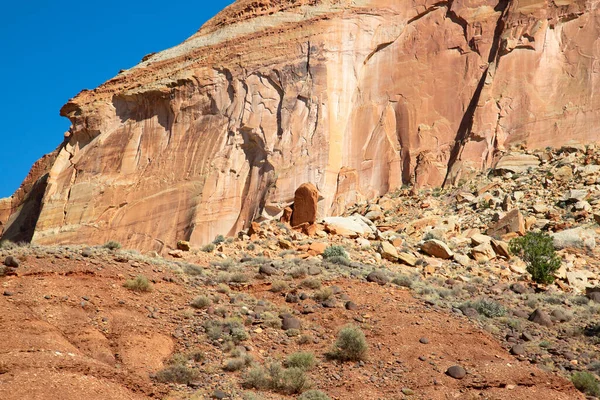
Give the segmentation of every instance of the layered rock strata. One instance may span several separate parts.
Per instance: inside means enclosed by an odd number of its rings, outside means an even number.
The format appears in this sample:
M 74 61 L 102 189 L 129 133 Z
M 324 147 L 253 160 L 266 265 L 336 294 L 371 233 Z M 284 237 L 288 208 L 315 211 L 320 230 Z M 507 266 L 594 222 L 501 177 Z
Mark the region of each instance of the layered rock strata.
M 319 206 L 320 216 L 341 214 L 349 204 L 391 191 L 406 183 L 420 186 L 450 184 L 467 178 L 469 171 L 492 166 L 501 152 L 514 145 L 533 147 L 557 146 L 570 141 L 595 142 L 600 118 L 600 96 L 595 96 L 600 68 L 600 15 L 594 1 L 418 0 L 412 2 L 385 0 L 239 0 L 224 10 L 181 45 L 153 55 L 94 90 L 81 92 L 60 110 L 73 124 L 58 151 L 32 170 L 23 190 L 0 205 L 4 239 L 20 236 L 38 243 L 101 243 L 111 238 L 135 248 L 160 250 L 186 239 L 194 246 L 209 241 L 217 234 L 234 234 L 260 216 L 274 215 L 292 202 L 297 186 L 311 181 L 323 196 Z

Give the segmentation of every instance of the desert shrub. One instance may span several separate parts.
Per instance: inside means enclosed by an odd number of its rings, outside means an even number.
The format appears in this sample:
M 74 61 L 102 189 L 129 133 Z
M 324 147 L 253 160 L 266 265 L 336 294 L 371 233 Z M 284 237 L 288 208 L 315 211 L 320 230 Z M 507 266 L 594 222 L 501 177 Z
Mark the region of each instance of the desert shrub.
M 268 389 L 287 394 L 300 393 L 309 388 L 310 382 L 303 369 L 294 367 L 284 368 L 280 363 L 274 362 L 267 366 L 267 368 L 258 366 L 250 368 L 243 377 L 243 386 L 247 388 L 252 388 L 260 390 Z
M 229 282 L 236 283 L 245 283 L 249 281 L 250 279 L 248 275 L 244 273 L 238 272 L 230 275 L 229 280 Z
M 254 251 L 256 247 L 254 243 L 251 243 L 245 248 L 250 251 Z
M 309 352 L 297 352 L 288 356 L 285 362 L 286 367 L 290 367 L 299 368 L 303 370 L 307 371 L 313 368 L 315 364 L 315 357 L 313 353 Z
M 297 266 L 290 271 L 290 274 L 294 279 L 303 278 L 307 275 L 308 272 L 306 267 L 302 266 Z
M 211 243 L 210 244 L 204 245 L 201 249 L 201 251 L 208 253 L 210 253 L 214 251 L 216 247 L 215 244 Z
M 236 344 L 248 339 L 248 335 L 241 321 L 235 318 L 230 318 L 223 321 L 213 320 L 206 321 L 204 324 L 205 331 L 210 340 L 215 340 L 222 339 L 225 341 L 230 341 Z
M 324 301 L 330 298 L 333 294 L 333 292 L 331 288 L 326 287 L 321 289 L 314 293 L 313 298 L 317 301 Z
M 300 282 L 300 286 L 305 288 L 314 289 L 319 289 L 321 286 L 321 282 L 319 279 L 315 278 L 307 278 Z
M 198 296 L 189 304 L 194 308 L 199 309 L 203 309 L 208 307 L 211 303 L 211 299 L 209 297 L 205 296 Z
M 248 354 L 244 354 L 237 357 L 226 360 L 223 368 L 225 371 L 232 372 L 241 370 L 251 365 L 254 359 Z
M 110 240 L 112 241 L 109 241 L 107 242 L 102 246 L 110 250 L 116 250 L 121 248 L 121 244 L 119 242 Z
M 346 251 L 343 246 L 335 245 L 333 245 L 326 248 L 323 253 L 323 258 L 325 259 L 329 259 L 335 257 L 349 258 L 348 257 L 348 255 Z
M 298 344 L 301 345 L 312 343 L 314 342 L 314 338 L 310 335 L 308 334 L 304 334 L 300 336 L 297 341 Z
M 244 387 L 262 390 L 270 388 L 270 378 L 268 373 L 264 367 L 256 366 L 251 368 L 244 374 L 242 383 Z
M 527 263 L 527 270 L 531 275 L 533 280 L 538 283 L 544 283 L 548 284 L 554 281 L 553 273 L 559 269 L 561 262 L 554 249 L 553 240 L 548 234 L 541 232 L 529 232 L 524 236 L 510 240 L 509 248 L 512 253 L 522 258 Z
M 489 318 L 492 318 L 504 316 L 506 313 L 506 309 L 498 302 L 494 300 L 486 298 L 482 298 L 484 299 L 479 299 L 472 302 L 468 302 L 464 304 L 461 308 L 474 308 L 479 314 Z
M 361 329 L 352 325 L 348 325 L 340 331 L 333 349 L 328 355 L 330 358 L 334 358 L 343 361 L 356 361 L 364 359 L 367 353 L 368 348 L 365 336 Z
M 198 276 L 203 274 L 204 273 L 203 268 L 199 266 L 194 264 L 186 263 L 182 265 L 182 268 L 184 272 L 185 273 L 192 276 Z
M 226 294 L 230 293 L 231 289 L 230 288 L 227 284 L 223 283 L 220 283 L 217 287 L 217 292 L 221 293 Z
M 580 391 L 588 395 L 596 397 L 600 397 L 600 386 L 597 380 L 594 375 L 588 372 L 578 371 L 572 375 L 571 379 L 575 387 Z
M 152 285 L 146 277 L 142 275 L 138 275 L 136 278 L 128 280 L 123 284 L 124 287 L 130 290 L 141 292 L 148 292 L 152 290 Z
M 222 235 L 217 235 L 213 241 L 212 243 L 216 245 L 221 243 L 225 242 L 225 237 Z
M 292 367 L 284 370 L 279 386 L 275 389 L 285 393 L 290 394 L 300 393 L 307 389 L 310 385 L 309 380 L 305 373 L 304 369 Z
M 271 292 L 276 293 L 282 292 L 288 289 L 288 285 L 286 282 L 282 281 L 276 281 L 272 283 L 270 290 Z
M 318 390 L 310 390 L 301 394 L 298 398 L 298 400 L 331 400 L 330 397 L 323 392 Z
M 0 242 L 0 249 L 5 250 L 11 250 L 19 246 L 13 242 L 9 240 L 3 240 L 1 241 Z
M 156 374 L 156 378 L 158 382 L 165 383 L 171 383 L 188 384 L 192 381 L 197 378 L 199 372 L 182 364 L 174 364 L 168 366 Z
M 413 284 L 413 279 L 410 277 L 406 275 L 397 275 L 392 281 L 392 283 L 398 286 L 404 287 L 411 288 Z
M 329 257 L 326 259 L 328 263 L 345 266 L 349 266 L 351 265 L 351 261 L 346 257 L 340 256 L 331 256 L 333 257 Z

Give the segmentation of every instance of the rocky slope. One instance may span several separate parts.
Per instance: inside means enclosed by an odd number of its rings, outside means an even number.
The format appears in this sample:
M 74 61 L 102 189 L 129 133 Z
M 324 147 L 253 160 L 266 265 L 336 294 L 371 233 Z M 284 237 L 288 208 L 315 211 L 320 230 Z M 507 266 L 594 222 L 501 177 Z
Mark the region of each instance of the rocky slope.
M 358 200 L 370 199 L 408 184 L 418 187 L 457 183 L 472 176 L 474 171 L 493 165 L 501 152 L 516 145 L 538 148 L 574 140 L 585 143 L 597 140 L 600 96 L 593 96 L 598 86 L 599 16 L 594 1 L 480 1 L 302 0 L 239 0 L 224 10 L 180 46 L 146 57 L 140 64 L 91 91 L 83 91 L 64 106 L 61 113 L 73 122 L 60 149 L 37 165 L 15 197 L 0 202 L 0 216 L 5 238 L 43 243 L 102 243 L 112 238 L 140 249 L 164 250 L 184 238 L 197 245 L 211 240 L 220 233 L 233 235 L 259 217 L 276 215 L 292 201 L 295 189 L 304 182 L 313 182 L 321 192 L 320 215 L 339 215 Z

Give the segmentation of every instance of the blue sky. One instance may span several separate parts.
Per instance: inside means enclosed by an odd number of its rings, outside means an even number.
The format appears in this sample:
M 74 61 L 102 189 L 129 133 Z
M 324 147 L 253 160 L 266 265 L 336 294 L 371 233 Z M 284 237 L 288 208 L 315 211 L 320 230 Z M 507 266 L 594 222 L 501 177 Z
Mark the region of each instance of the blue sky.
M 4 89 L 0 99 L 0 150 L 0 197 L 10 196 L 19 186 L 33 163 L 43 155 L 52 151 L 62 142 L 64 132 L 68 130 L 70 122 L 59 115 L 60 108 L 83 88 L 92 89 L 116 75 L 120 69 L 126 69 L 138 63 L 144 55 L 171 47 L 183 41 L 197 31 L 201 25 L 234 0 L 193 1 L 171 0 L 167 1 L 147 0 L 60 1 L 38 0 L 24 1 L 5 1 L 0 8 L 0 74 Z

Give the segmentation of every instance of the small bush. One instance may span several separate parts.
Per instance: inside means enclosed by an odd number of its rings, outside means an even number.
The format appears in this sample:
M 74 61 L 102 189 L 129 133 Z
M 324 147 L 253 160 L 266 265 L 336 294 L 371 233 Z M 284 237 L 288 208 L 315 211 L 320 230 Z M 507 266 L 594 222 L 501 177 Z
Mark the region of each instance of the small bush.
M 506 313 L 506 309 L 499 303 L 491 299 L 483 298 L 485 299 L 479 299 L 473 302 L 469 301 L 460 306 L 461 309 L 474 308 L 479 314 L 489 318 L 492 318 L 504 316 Z
M 204 272 L 202 268 L 200 266 L 188 263 L 186 263 L 182 265 L 183 272 L 191 276 L 199 276 L 203 274 Z
M 317 301 L 324 301 L 329 299 L 333 294 L 333 292 L 331 288 L 326 287 L 321 289 L 314 293 L 313 298 Z
M 306 267 L 300 266 L 293 268 L 290 272 L 290 274 L 294 279 L 303 278 L 307 275 L 308 272 Z
M 297 352 L 288 356 L 285 362 L 286 367 L 291 368 L 289 367 L 299 368 L 305 371 L 307 371 L 313 368 L 315 364 L 315 357 L 313 353 L 309 352 Z
M 314 289 L 319 289 L 321 286 L 321 282 L 319 279 L 315 278 L 307 278 L 300 282 L 300 286 L 305 288 Z
M 209 305 L 210 307 L 211 302 L 210 298 L 206 296 L 198 296 L 189 304 L 194 308 L 199 309 L 203 309 L 208 307 Z
M 215 244 L 211 243 L 210 244 L 204 245 L 201 249 L 201 251 L 208 253 L 210 253 L 214 251 L 216 247 Z
M 317 390 L 309 390 L 300 395 L 297 400 L 331 400 L 330 397 L 321 391 Z
M 152 285 L 146 277 L 142 275 L 138 275 L 135 279 L 128 280 L 122 285 L 127 289 L 140 292 L 148 292 L 152 290 Z
M 186 366 L 181 364 L 175 364 L 167 367 L 160 371 L 156 374 L 156 378 L 159 382 L 164 383 L 171 383 L 188 384 L 192 381 L 197 378 L 199 372 Z
M 107 242 L 102 246 L 110 250 L 116 250 L 121 248 L 121 244 L 119 242 L 110 240 L 112 241 L 109 241 Z
M 245 248 L 250 251 L 254 251 L 256 247 L 255 244 L 251 243 Z
M 334 256 L 326 259 L 328 263 L 344 266 L 349 266 L 351 265 L 351 261 L 346 257 L 338 256 Z
M 593 374 L 587 372 L 579 371 L 581 372 L 576 372 L 572 375 L 571 379 L 575 387 L 584 394 L 596 397 L 600 397 L 600 386 L 597 380 Z
M 554 280 L 554 273 L 559 269 L 561 262 L 555 251 L 553 244 L 553 240 L 548 234 L 540 232 L 528 232 L 525 236 L 511 240 L 509 246 L 510 252 L 522 258 L 527 263 L 527 271 L 532 275 L 532 279 L 538 283 L 551 284 Z
M 288 289 L 288 286 L 286 282 L 282 281 L 274 281 L 271 286 L 270 291 L 274 293 L 279 293 L 284 291 Z
M 217 235 L 213 241 L 212 243 L 216 245 L 221 243 L 225 242 L 225 237 L 222 235 Z
M 232 372 L 241 370 L 251 365 L 253 361 L 252 357 L 248 354 L 244 354 L 244 355 L 226 360 L 223 368 L 225 371 Z
M 269 388 L 271 383 L 269 375 L 263 367 L 259 366 L 256 366 L 249 369 L 243 377 L 243 386 L 247 388 L 251 388 L 259 390 L 264 390 Z
M 338 359 L 342 361 L 356 361 L 364 359 L 367 353 L 368 348 L 365 336 L 361 329 L 352 325 L 348 325 L 341 330 L 339 334 L 333 350 L 328 355 L 332 358 Z
M 303 369 L 299 368 L 291 367 L 293 368 L 288 368 L 283 371 L 282 379 L 281 379 L 279 387 L 274 389 L 279 389 L 279 391 L 289 394 L 301 393 L 309 387 L 310 387 L 310 382 Z
M 392 280 L 392 283 L 398 286 L 410 288 L 413 286 L 413 282 L 412 278 L 406 275 L 399 275 Z
M 343 246 L 335 245 L 327 247 L 323 253 L 323 258 L 325 259 L 329 259 L 335 257 L 349 258 L 348 257 L 348 255 L 346 251 Z

